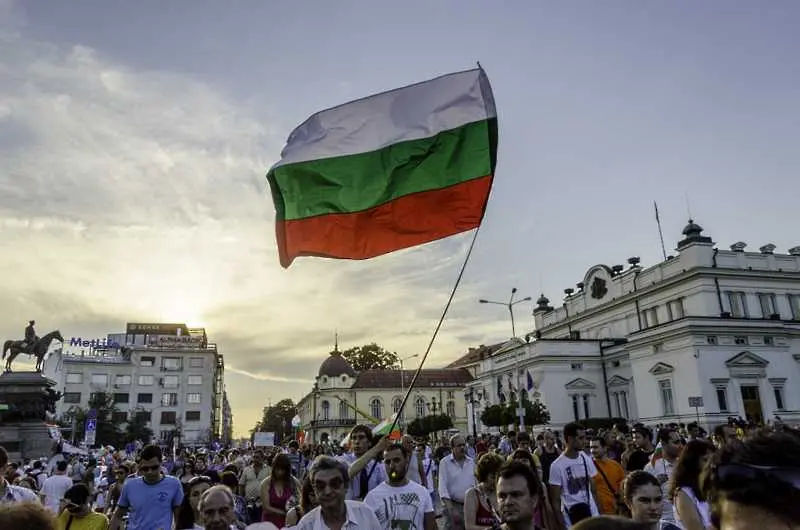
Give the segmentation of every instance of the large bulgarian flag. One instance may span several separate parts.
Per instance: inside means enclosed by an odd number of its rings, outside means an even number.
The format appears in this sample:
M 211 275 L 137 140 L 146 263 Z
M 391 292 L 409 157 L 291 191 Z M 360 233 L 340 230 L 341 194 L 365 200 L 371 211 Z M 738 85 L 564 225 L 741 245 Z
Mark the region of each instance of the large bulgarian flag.
M 490 83 L 484 71 L 479 68 L 443 76 L 417 84 L 371 96 L 314 114 L 291 133 L 279 160 L 267 174 L 276 211 L 276 233 L 281 266 L 288 267 L 299 255 L 351 259 L 365 259 L 440 239 L 478 227 L 482 221 L 495 171 L 497 147 L 497 117 Z

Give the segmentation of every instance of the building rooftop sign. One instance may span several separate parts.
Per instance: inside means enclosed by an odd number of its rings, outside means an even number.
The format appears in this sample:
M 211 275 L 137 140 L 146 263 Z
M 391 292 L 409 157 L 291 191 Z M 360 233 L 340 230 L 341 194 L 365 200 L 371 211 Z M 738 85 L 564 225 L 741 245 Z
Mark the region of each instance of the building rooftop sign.
M 140 335 L 148 334 L 163 335 L 189 335 L 188 327 L 184 324 L 178 323 L 127 323 L 127 334 Z
M 199 348 L 204 346 L 204 336 L 188 335 L 149 335 L 147 345 L 153 347 L 180 348 Z

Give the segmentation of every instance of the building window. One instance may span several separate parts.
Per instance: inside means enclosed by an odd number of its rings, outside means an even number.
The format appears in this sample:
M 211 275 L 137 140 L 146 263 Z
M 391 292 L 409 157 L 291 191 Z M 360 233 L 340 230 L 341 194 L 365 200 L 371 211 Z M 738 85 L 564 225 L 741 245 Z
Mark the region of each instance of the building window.
M 662 380 L 658 382 L 661 396 L 663 415 L 667 416 L 675 414 L 672 386 L 670 380 Z
M 763 339 L 764 344 L 767 345 L 771 346 L 774 345 L 774 338 L 771 336 L 764 336 Z
M 370 407 L 371 415 L 375 418 L 379 420 L 383 419 L 381 402 L 379 398 L 373 398 L 370 403 Z
M 448 399 L 454 399 L 455 397 L 455 392 L 453 391 L 448 391 L 447 396 Z
M 623 417 L 627 419 L 629 419 L 630 418 L 628 404 L 627 391 L 622 391 L 620 392 L 622 407 L 623 405 Z
M 657 306 L 649 309 L 642 311 L 643 323 L 643 327 L 646 328 L 657 326 L 659 323 L 658 315 L 658 311 Z
M 784 402 L 785 404 L 783 387 L 779 387 L 775 386 L 773 390 L 776 403 L 776 410 L 784 410 Z
M 66 383 L 71 384 L 81 384 L 82 382 L 82 373 L 67 373 L 66 378 Z
M 619 360 L 615 360 L 611 362 L 611 366 L 614 368 L 616 368 L 620 367 L 621 364 Z
M 684 298 L 679 298 L 672 301 L 667 304 L 668 317 L 670 321 L 680 319 L 685 316 L 684 302 Z
M 763 318 L 771 318 L 771 316 L 775 314 L 779 314 L 777 307 L 776 295 L 767 293 L 763 293 L 758 295 L 759 301 L 761 308 Z
M 203 377 L 200 375 L 190 375 L 188 378 L 188 385 L 193 386 L 202 385 L 203 383 Z
M 115 378 L 115 385 L 122 386 L 130 385 L 132 379 L 130 375 L 117 375 Z
M 201 417 L 201 412 L 199 411 L 186 411 L 185 416 L 185 420 L 188 421 L 200 421 Z
M 115 393 L 114 396 L 114 403 L 122 404 L 125 403 L 129 403 L 129 394 L 127 393 Z
M 583 366 L 583 363 L 571 363 L 571 370 L 575 371 L 579 371 L 582 370 Z
M 138 384 L 141 386 L 152 386 L 154 383 L 154 376 L 150 375 L 140 375 L 138 378 Z
M 178 393 L 162 393 L 161 406 L 176 406 L 178 401 Z
M 323 400 L 321 403 L 321 419 L 324 420 L 329 420 L 330 418 L 330 404 L 327 400 Z
M 117 411 L 112 414 L 112 422 L 116 424 L 120 424 L 127 423 L 128 419 L 128 417 L 127 412 L 121 411 Z
M 160 424 L 165 425 L 176 425 L 177 415 L 175 411 L 161 411 Z
M 590 398 L 589 394 L 585 394 L 582 396 L 583 402 L 584 416 L 585 418 L 589 418 L 591 417 L 590 410 Z
M 720 412 L 726 412 L 729 410 L 728 407 L 727 388 L 724 386 L 716 386 L 716 394 L 718 403 L 718 407 Z
M 744 318 L 748 317 L 748 310 L 745 292 L 727 292 L 731 316 L 738 318 Z
M 446 413 L 451 419 L 455 419 L 456 417 L 456 409 L 455 402 L 453 401 L 448 401 L 446 405 Z
M 653 346 L 653 352 L 655 353 L 659 353 L 663 351 L 663 343 L 655 343 Z
M 163 388 L 177 388 L 179 384 L 179 377 L 174 375 L 168 375 L 170 376 L 164 376 L 161 380 Z
M 149 356 L 142 356 L 140 362 L 140 366 L 145 367 L 153 367 L 155 364 L 155 357 Z
M 748 343 L 748 338 L 745 336 L 735 336 L 734 339 L 734 343 L 737 345 L 747 345 Z
M 426 414 L 426 403 L 424 397 L 418 397 L 415 402 L 415 412 L 417 418 L 423 418 Z
M 190 360 L 190 368 L 203 368 L 203 363 L 204 359 L 201 357 L 191 357 Z
M 572 400 L 572 405 L 574 421 L 578 421 L 580 419 L 579 416 L 579 399 L 577 394 L 571 396 Z
M 152 411 L 139 410 L 134 413 L 139 422 L 140 421 L 145 422 L 150 422 L 152 419 Z
M 393 413 L 396 414 L 399 412 L 402 405 L 402 398 L 398 397 L 395 397 L 392 403 Z M 403 413 L 400 413 L 398 417 L 400 419 L 404 418 L 403 417 Z
M 789 303 L 793 320 L 800 320 L 800 295 L 791 294 L 787 296 Z
M 707 344 L 711 345 L 715 345 L 718 343 L 718 339 L 717 336 L 713 335 L 710 335 L 706 337 Z
M 91 374 L 91 385 L 106 386 L 108 385 L 108 374 Z
M 81 392 L 64 392 L 63 397 L 64 403 L 80 403 L 81 399 Z
M 140 403 L 152 403 L 153 401 L 153 394 L 151 393 L 139 393 L 137 397 L 137 402 Z
M 161 367 L 162 371 L 177 371 L 181 370 L 182 366 L 182 359 L 178 357 L 163 357 L 162 360 Z
M 188 393 L 187 396 L 187 403 L 192 404 L 197 404 L 201 403 L 201 394 L 199 393 Z

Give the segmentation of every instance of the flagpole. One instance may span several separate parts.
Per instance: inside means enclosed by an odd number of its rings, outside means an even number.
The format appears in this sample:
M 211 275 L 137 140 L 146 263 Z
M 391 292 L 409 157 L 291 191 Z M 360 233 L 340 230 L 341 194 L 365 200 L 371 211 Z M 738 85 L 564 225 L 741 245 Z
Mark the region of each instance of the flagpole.
M 656 218 L 658 229 L 663 257 L 663 260 L 666 261 L 667 259 L 667 254 L 665 248 L 664 238 L 658 208 L 657 203 L 658 202 L 654 201 L 655 216 Z
M 422 369 L 428 357 L 434 343 L 442 326 L 457 290 L 462 280 L 467 266 L 474 248 L 480 229 L 482 225 L 478 225 L 474 233 L 466 254 L 465 258 L 447 301 L 431 338 L 414 375 L 405 394 L 398 410 L 394 415 L 392 424 L 389 433 L 393 432 L 420 375 Z

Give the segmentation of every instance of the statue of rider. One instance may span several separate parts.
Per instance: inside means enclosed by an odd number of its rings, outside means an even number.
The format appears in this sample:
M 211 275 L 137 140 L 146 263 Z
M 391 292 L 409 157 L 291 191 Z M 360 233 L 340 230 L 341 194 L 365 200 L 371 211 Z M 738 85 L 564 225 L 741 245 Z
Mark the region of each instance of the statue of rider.
M 28 352 L 32 351 L 34 346 L 39 339 L 36 335 L 34 327 L 35 323 L 35 320 L 30 320 L 28 325 L 25 329 L 23 348 Z

